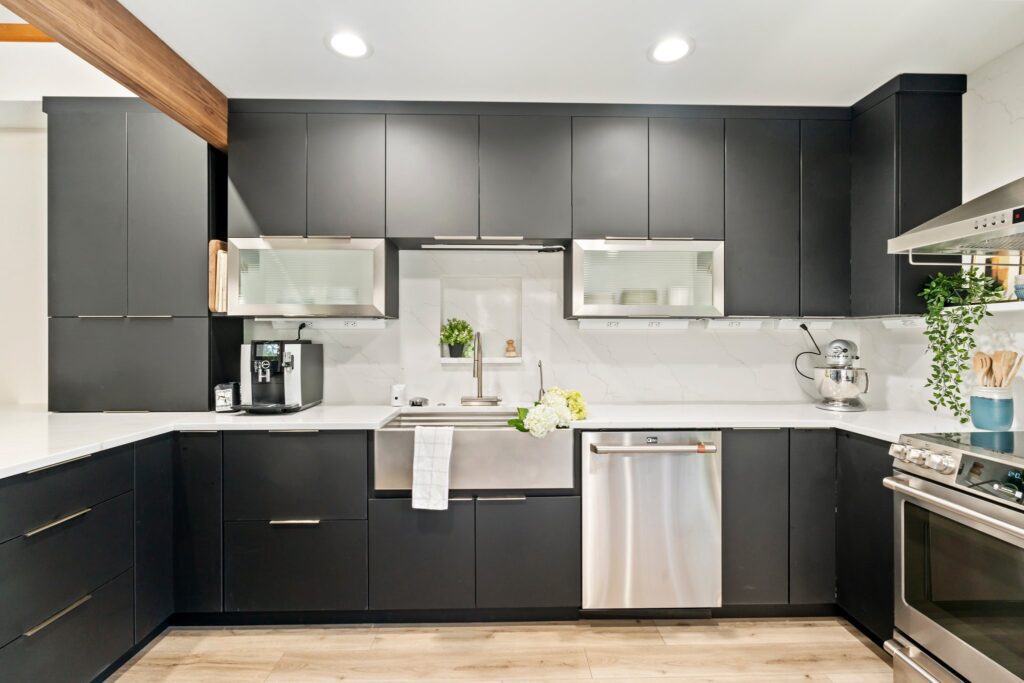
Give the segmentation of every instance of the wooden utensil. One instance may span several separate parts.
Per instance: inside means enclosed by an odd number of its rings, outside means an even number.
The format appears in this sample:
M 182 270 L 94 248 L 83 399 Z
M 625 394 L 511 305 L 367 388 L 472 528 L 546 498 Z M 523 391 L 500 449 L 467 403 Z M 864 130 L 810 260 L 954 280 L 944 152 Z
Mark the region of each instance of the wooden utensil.
M 992 364 L 992 358 L 984 352 L 979 351 L 974 355 L 972 363 L 973 369 L 978 379 L 982 386 L 986 386 L 987 378 L 989 370 Z
M 1024 354 L 1018 354 L 1015 352 L 1011 352 L 1015 358 L 1010 370 L 1004 380 L 1004 386 L 1008 386 L 1016 376 L 1024 360 Z
M 1004 351 L 1001 358 L 1001 365 L 1000 370 L 1001 380 L 998 386 L 1003 387 L 1007 386 L 1009 382 L 1009 374 L 1017 359 L 1017 355 L 1016 352 L 1010 351 Z
M 1003 374 L 1003 361 L 1004 351 L 998 350 L 991 355 L 992 361 L 991 365 L 992 381 L 990 386 L 997 387 L 1002 386 Z

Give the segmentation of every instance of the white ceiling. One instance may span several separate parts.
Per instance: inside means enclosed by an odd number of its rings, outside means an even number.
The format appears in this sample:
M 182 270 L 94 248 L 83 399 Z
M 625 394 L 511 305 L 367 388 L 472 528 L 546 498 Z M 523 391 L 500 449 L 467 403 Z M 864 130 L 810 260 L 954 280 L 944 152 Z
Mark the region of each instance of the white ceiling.
M 969 72 L 1024 40 L 1024 2 L 1008 0 L 297 0 L 121 0 L 123 4 L 230 97 L 680 103 L 848 105 L 899 72 Z M 648 48 L 659 38 L 678 32 L 692 37 L 697 44 L 693 55 L 673 65 L 654 65 L 645 58 Z M 366 60 L 345 60 L 326 49 L 326 36 L 340 29 L 355 30 L 371 44 L 375 53 Z
M 0 43 L 0 101 L 38 101 L 44 96 L 131 96 L 132 93 L 57 43 Z M 23 23 L 19 16 L 0 6 L 0 23 Z

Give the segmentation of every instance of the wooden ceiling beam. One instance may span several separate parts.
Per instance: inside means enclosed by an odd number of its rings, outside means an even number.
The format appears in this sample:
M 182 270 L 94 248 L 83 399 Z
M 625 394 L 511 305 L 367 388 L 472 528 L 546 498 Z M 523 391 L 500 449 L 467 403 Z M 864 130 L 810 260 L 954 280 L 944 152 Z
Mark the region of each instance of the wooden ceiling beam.
M 20 23 L 0 23 L 0 42 L 54 42 L 52 38 L 30 24 Z
M 115 0 L 3 0 L 4 6 L 181 124 L 221 150 L 227 150 L 227 98 L 137 18 Z

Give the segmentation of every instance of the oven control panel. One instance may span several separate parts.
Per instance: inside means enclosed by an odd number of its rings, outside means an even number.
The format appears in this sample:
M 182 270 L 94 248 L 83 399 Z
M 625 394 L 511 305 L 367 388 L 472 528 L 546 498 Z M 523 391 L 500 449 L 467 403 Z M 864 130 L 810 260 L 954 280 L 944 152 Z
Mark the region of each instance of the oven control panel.
M 1024 470 L 1001 463 L 966 455 L 964 459 L 964 467 L 957 477 L 956 483 L 964 487 L 996 497 L 1003 501 L 1024 504 Z
M 917 445 L 901 443 L 895 443 L 890 446 L 889 453 L 899 464 L 908 464 L 914 466 L 913 470 L 919 473 L 923 470 L 941 475 L 952 475 L 958 471 L 960 454 L 952 450 L 940 449 L 932 449 Z

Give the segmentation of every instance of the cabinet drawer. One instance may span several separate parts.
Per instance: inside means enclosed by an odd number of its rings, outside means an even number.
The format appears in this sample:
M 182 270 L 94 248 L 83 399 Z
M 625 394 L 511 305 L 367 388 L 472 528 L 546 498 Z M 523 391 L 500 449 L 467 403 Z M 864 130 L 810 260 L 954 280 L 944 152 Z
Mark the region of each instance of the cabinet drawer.
M 11 683 L 32 683 L 40 681 L 83 682 L 91 681 L 133 646 L 132 595 L 132 571 L 126 571 L 93 592 L 66 604 L 33 627 L 32 635 L 23 635 L 0 650 L 0 670 L 4 681 Z
M 367 608 L 367 530 L 365 521 L 322 521 L 317 524 L 275 524 L 259 521 L 225 523 L 224 545 L 225 571 L 225 611 L 278 611 L 361 610 Z
M 0 644 L 8 642 L 133 565 L 133 493 L 126 493 L 92 508 L 81 508 L 89 511 L 51 528 L 29 536 L 20 536 L 0 545 L 0 632 Z
M 367 463 L 367 437 L 365 432 L 327 432 L 305 433 L 265 432 L 225 433 L 223 445 L 224 473 L 224 520 L 339 519 L 366 519 Z
M 0 543 L 85 508 L 112 498 L 133 488 L 133 445 L 127 445 L 93 454 L 82 459 L 32 473 L 23 474 L 0 481 Z

